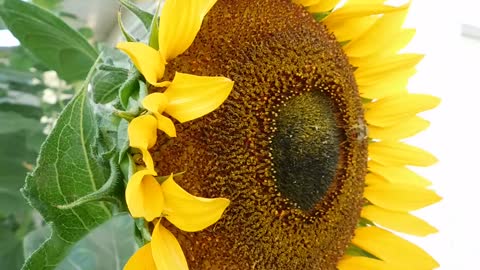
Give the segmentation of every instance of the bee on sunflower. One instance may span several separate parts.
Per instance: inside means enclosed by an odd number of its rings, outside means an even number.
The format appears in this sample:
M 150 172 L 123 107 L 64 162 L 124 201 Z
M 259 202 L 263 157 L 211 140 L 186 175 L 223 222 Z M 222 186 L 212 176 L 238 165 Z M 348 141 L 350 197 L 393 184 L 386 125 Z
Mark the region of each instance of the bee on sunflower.
M 407 91 L 407 83 L 423 55 L 398 53 L 413 37 L 415 30 L 401 28 L 410 4 L 391 6 L 380 0 L 350 0 L 341 5 L 338 0 L 172 0 L 166 0 L 160 16 L 156 45 L 133 42 L 122 42 L 116 46 L 128 55 L 149 85 L 149 93 L 142 102 L 145 113 L 132 120 L 128 128 L 129 146 L 141 150 L 142 160 L 128 183 L 125 197 L 132 217 L 145 219 L 152 229 L 152 239 L 132 256 L 124 269 L 312 269 L 367 270 L 434 269 L 439 265 L 428 253 L 390 231 L 422 236 L 436 232 L 435 228 L 409 212 L 440 201 L 440 196 L 428 188 L 430 182 L 410 170 L 407 166 L 430 166 L 436 162 L 435 156 L 401 141 L 426 129 L 430 123 L 416 114 L 437 107 L 439 99 L 430 95 L 412 94 Z

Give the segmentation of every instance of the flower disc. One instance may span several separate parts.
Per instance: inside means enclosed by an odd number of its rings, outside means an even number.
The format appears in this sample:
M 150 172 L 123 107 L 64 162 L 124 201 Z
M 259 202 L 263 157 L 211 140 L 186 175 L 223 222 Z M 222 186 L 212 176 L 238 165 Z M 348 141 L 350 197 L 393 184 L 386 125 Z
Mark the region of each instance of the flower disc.
M 185 172 L 175 180 L 190 193 L 204 197 L 223 197 L 231 200 L 231 204 L 219 222 L 203 231 L 194 233 L 183 232 L 166 224 L 179 239 L 191 269 L 336 269 L 336 265 L 350 242 L 359 219 L 367 158 L 367 144 L 362 107 L 351 66 L 334 36 L 301 7 L 286 0 L 219 0 L 207 15 L 198 35 L 190 48 L 166 66 L 166 77 L 172 79 L 175 71 L 205 76 L 225 76 L 236 82 L 230 96 L 220 108 L 205 117 L 177 126 L 177 139 L 160 134 L 156 145 L 151 151 L 160 175 Z

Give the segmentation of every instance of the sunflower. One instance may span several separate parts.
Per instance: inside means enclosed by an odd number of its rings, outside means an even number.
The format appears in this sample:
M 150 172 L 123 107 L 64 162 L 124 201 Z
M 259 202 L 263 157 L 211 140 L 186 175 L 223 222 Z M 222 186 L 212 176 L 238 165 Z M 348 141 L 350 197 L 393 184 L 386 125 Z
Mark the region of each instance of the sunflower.
M 185 269 L 187 265 L 191 269 L 337 269 L 341 270 L 376 269 L 435 269 L 439 264 L 424 251 L 391 231 L 423 236 L 436 232 L 434 227 L 409 213 L 439 201 L 440 197 L 428 188 L 430 182 L 412 171 L 408 166 L 430 166 L 436 162 L 435 157 L 421 149 L 401 141 L 426 129 L 430 123 L 417 115 L 438 105 L 439 99 L 433 96 L 407 93 L 407 83 L 422 55 L 399 53 L 409 42 L 416 31 L 401 28 L 410 4 L 391 6 L 380 0 L 352 0 L 340 5 L 338 0 L 222 0 L 215 1 L 167 0 L 160 19 L 159 44 L 157 48 L 138 43 L 121 43 L 118 47 L 127 53 L 150 86 L 150 94 L 141 102 L 147 113 L 134 119 L 129 126 L 130 146 L 141 150 L 144 168 L 134 174 L 128 184 L 126 197 L 132 216 L 144 218 L 154 225 L 152 242 L 141 248 L 126 265 L 128 269 Z

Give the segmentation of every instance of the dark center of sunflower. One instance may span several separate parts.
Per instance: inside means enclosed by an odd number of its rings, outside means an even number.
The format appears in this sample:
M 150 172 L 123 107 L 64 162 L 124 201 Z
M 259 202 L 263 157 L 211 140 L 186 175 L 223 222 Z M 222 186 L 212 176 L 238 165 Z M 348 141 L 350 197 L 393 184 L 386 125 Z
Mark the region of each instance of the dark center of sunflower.
M 310 92 L 290 99 L 279 111 L 275 123 L 275 131 L 272 140 L 272 150 L 274 169 L 274 175 L 279 189 L 284 195 L 295 203 L 303 210 L 310 210 L 323 196 L 327 191 L 334 178 L 337 167 L 342 132 L 337 126 L 332 103 L 327 97 L 319 92 Z

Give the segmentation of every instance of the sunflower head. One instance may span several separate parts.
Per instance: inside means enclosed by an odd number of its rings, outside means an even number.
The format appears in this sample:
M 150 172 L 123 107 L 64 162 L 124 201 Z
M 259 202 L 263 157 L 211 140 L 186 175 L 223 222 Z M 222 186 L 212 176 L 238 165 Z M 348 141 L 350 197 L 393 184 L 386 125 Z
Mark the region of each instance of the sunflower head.
M 173 76 L 169 69 L 206 76 L 222 75 L 236 82 L 230 96 L 218 110 L 196 121 L 182 125 L 174 140 L 162 135 L 152 150 L 160 174 L 169 171 L 185 171 L 185 181 L 179 180 L 182 186 L 194 194 L 230 198 L 232 202 L 224 217 L 213 227 L 197 233 L 177 232 L 189 256 L 196 259 L 189 262 L 191 269 L 212 269 L 256 266 L 260 269 L 325 269 L 334 268 L 350 241 L 358 220 L 363 200 L 362 196 L 367 162 L 367 141 L 362 106 L 351 66 L 340 45 L 324 25 L 319 24 L 303 8 L 288 1 L 218 1 L 207 16 L 196 40 L 186 52 L 167 65 L 166 76 Z

